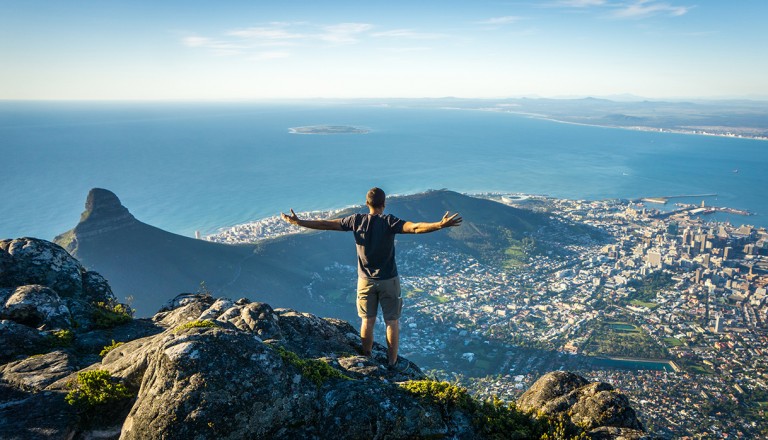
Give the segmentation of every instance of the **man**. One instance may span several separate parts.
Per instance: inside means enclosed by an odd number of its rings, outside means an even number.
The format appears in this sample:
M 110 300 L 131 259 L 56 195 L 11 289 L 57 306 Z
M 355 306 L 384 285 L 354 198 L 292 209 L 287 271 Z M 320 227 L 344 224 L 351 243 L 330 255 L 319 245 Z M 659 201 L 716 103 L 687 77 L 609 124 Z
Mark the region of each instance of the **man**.
M 433 232 L 448 227 L 460 226 L 462 219 L 458 213 L 451 215 L 447 211 L 440 221 L 431 223 L 404 221 L 390 214 L 383 214 L 386 198 L 384 191 L 375 187 L 367 192 L 366 203 L 370 214 L 354 214 L 341 219 L 327 220 L 300 220 L 292 208 L 289 215 L 281 213 L 282 218 L 288 223 L 312 229 L 342 231 L 352 231 L 355 237 L 358 261 L 357 306 L 361 322 L 362 353 L 370 357 L 373 344 L 374 325 L 379 304 L 381 305 L 386 327 L 386 334 L 388 349 L 387 353 L 389 368 L 400 369 L 397 365 L 399 342 L 399 320 L 402 308 L 400 285 L 395 259 L 394 234 L 416 234 Z

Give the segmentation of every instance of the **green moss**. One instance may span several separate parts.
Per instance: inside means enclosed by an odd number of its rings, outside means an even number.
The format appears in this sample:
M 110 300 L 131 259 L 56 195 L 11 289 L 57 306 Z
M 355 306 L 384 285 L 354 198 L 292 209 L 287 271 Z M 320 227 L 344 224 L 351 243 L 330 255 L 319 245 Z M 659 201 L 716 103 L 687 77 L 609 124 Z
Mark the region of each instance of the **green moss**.
M 128 322 L 132 320 L 132 310 L 124 305 L 111 301 L 109 302 L 97 302 L 93 304 L 95 306 L 92 313 L 93 325 L 97 328 L 111 328 Z
M 305 359 L 301 358 L 295 353 L 279 346 L 272 347 L 280 355 L 284 362 L 288 363 L 296 367 L 301 373 L 305 377 L 313 382 L 318 386 L 322 385 L 326 381 L 330 379 L 337 379 L 350 380 L 352 379 L 332 367 L 325 362 L 313 359 Z
M 405 390 L 423 400 L 439 406 L 447 416 L 457 409 L 469 415 L 478 434 L 487 439 L 521 439 L 538 438 L 546 432 L 545 424 L 517 410 L 513 403 L 505 403 L 496 398 L 483 402 L 477 400 L 471 397 L 465 388 L 448 383 L 428 380 L 406 382 L 400 385 Z
M 47 347 L 56 348 L 70 347 L 74 339 L 74 333 L 70 330 L 59 330 L 47 335 L 46 342 Z
M 100 355 L 102 357 L 106 356 L 109 352 L 120 346 L 125 344 L 122 342 L 115 342 L 115 340 L 112 340 L 112 344 L 107 346 L 106 346 L 101 350 Z
M 87 410 L 102 406 L 109 403 L 134 397 L 125 386 L 113 380 L 108 371 L 104 370 L 92 370 L 78 373 L 76 388 L 68 393 L 65 399 L 68 404 Z
M 214 321 L 206 319 L 207 320 L 201 320 L 191 321 L 180 325 L 176 327 L 173 331 L 173 333 L 178 333 L 184 330 L 192 328 L 208 328 L 219 327 Z

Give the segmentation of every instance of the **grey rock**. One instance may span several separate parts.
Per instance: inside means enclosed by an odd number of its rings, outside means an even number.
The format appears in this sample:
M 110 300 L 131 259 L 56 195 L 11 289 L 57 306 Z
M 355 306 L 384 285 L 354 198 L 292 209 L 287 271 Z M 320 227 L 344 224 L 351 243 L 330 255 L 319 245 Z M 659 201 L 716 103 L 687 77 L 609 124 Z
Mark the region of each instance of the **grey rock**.
M 570 408 L 571 419 L 577 426 L 581 426 L 588 430 L 604 426 L 637 429 L 643 428 L 636 416 L 635 412 L 631 407 L 628 399 L 625 395 L 614 390 L 611 385 L 604 383 L 591 383 L 572 393 L 577 400 Z
M 642 433 L 643 428 L 625 395 L 615 390 L 610 384 L 599 382 L 591 383 L 581 376 L 568 372 L 557 371 L 546 374 L 536 381 L 517 401 L 517 407 L 525 412 L 555 416 L 565 416 L 574 425 L 593 432 L 597 435 L 609 436 L 600 438 L 610 438 L 611 432 L 620 432 L 623 427 L 627 433 L 634 431 Z M 605 429 L 601 428 L 617 428 L 618 430 Z
M 419 401 L 395 386 L 386 387 L 370 381 L 347 381 L 322 394 L 320 413 L 316 432 L 325 434 L 332 433 L 335 438 L 358 439 L 389 438 L 396 439 L 421 438 L 476 438 L 470 424 L 466 424 L 462 430 L 451 429 L 450 425 L 456 422 L 444 419 L 439 409 Z
M 33 393 L 23 392 L 4 384 L 0 383 L 0 438 L 7 440 L 69 440 L 73 439 L 78 430 L 79 415 L 76 410 L 65 402 L 65 392 L 54 392 L 50 391 Z
M 89 271 L 83 275 L 83 294 L 82 299 L 89 302 L 114 302 L 116 299 L 107 280 L 97 272 Z
M 16 288 L 13 293 L 9 296 L 0 312 L 0 317 L 11 320 L 32 327 L 45 326 L 46 329 L 65 329 L 71 327 L 70 312 L 68 308 L 55 291 L 45 286 L 39 285 L 27 285 Z
M 81 294 L 83 290 L 83 275 L 86 271 L 79 262 L 62 248 L 56 244 L 43 240 L 25 237 L 11 240 L 0 240 L 0 248 L 13 258 L 10 264 L 11 277 L 5 277 L 5 287 L 15 287 L 25 285 L 37 284 L 53 288 L 61 297 L 73 297 Z
M 8 320 L 0 320 L 0 362 L 6 362 L 14 359 L 19 356 L 31 354 L 46 342 L 46 336 L 36 329 Z
M 77 371 L 78 366 L 74 357 L 69 352 L 59 350 L 41 355 L 31 356 L 25 359 L 7 364 L 0 368 L 0 380 L 26 391 L 38 391 L 42 390 L 52 383 Z
M 13 257 L 4 249 L 0 246 L 0 287 L 12 286 L 15 282 L 15 278 L 13 272 Z
M 276 313 L 279 318 L 279 324 L 289 347 L 293 350 L 314 357 L 328 356 L 332 353 L 338 353 L 357 354 L 360 348 L 361 341 L 359 337 L 348 338 L 347 334 L 357 335 L 357 331 L 348 322 L 332 319 L 324 319 L 308 313 L 304 313 L 289 309 L 277 309 Z
M 585 378 L 569 372 L 558 371 L 546 374 L 537 380 L 517 401 L 517 407 L 526 412 L 542 410 L 551 413 L 562 411 L 568 406 L 560 407 L 561 401 L 555 402 L 557 399 L 589 383 Z
M 224 298 L 219 298 L 205 311 L 199 316 L 199 319 L 204 320 L 211 320 L 216 319 L 221 316 L 223 312 L 227 311 L 235 305 L 230 299 Z
M 143 439 L 156 438 L 160 435 L 170 438 L 267 438 L 272 436 L 283 426 L 311 422 L 315 413 L 309 410 L 317 399 L 318 388 L 291 366 L 285 364 L 279 354 L 249 334 L 227 329 L 213 328 L 209 329 L 188 329 L 176 335 L 166 333 L 158 337 L 158 349 L 151 355 L 137 401 L 124 424 L 121 439 Z
M 153 316 L 152 320 L 164 327 L 169 328 L 176 327 L 190 321 L 199 320 L 201 315 L 207 310 L 216 302 L 210 295 L 204 294 L 180 294 L 172 300 L 157 313 Z
M 240 311 L 239 315 L 233 318 L 228 321 L 240 330 L 252 333 L 258 336 L 263 340 L 270 339 L 281 339 L 281 331 L 278 323 L 279 317 L 268 304 L 256 302 L 250 303 L 238 306 Z
M 118 342 L 126 342 L 131 341 L 148 336 L 155 335 L 162 332 L 163 328 L 158 326 L 154 323 L 147 319 L 134 319 L 127 323 L 110 329 L 99 329 L 79 334 L 75 342 L 77 349 L 82 352 L 97 354 L 101 352 L 104 347 L 112 344 L 113 341 Z
M 79 262 L 58 245 L 46 241 L 33 238 L 19 238 L 0 240 L 0 313 L 0 319 L 9 319 L 25 325 L 36 327 L 86 330 L 91 328 L 94 309 L 94 303 L 115 303 L 115 298 L 106 279 L 97 273 L 86 271 Z

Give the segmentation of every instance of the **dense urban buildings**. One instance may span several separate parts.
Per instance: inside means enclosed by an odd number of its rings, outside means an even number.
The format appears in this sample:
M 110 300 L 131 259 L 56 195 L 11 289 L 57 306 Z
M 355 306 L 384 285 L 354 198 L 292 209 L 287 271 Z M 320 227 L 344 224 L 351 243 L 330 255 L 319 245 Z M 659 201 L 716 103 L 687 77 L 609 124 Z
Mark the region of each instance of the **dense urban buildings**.
M 522 256 L 510 249 L 508 260 L 487 262 L 446 247 L 422 244 L 399 250 L 399 261 L 407 307 L 403 317 L 402 352 L 441 378 L 459 381 L 478 396 L 496 395 L 512 401 L 540 375 L 554 369 L 568 369 L 612 384 L 629 395 L 651 433 L 678 438 L 736 438 L 768 435 L 765 410 L 768 405 L 768 323 L 768 233 L 764 228 L 709 221 L 705 214 L 715 211 L 746 214 L 726 208 L 680 204 L 672 209 L 656 209 L 654 202 L 667 203 L 664 199 L 591 201 L 566 200 L 534 196 L 485 194 L 498 202 L 548 213 L 568 223 L 590 227 L 601 234 L 585 234 L 579 244 L 563 246 L 558 234 L 573 233 L 566 227 L 529 235 Z M 354 267 L 333 262 L 307 288 L 323 296 L 332 284 L 335 300 L 345 301 L 354 297 Z M 292 232 L 275 217 L 224 231 L 208 239 L 225 242 L 251 241 Z M 323 218 L 334 212 L 314 213 Z

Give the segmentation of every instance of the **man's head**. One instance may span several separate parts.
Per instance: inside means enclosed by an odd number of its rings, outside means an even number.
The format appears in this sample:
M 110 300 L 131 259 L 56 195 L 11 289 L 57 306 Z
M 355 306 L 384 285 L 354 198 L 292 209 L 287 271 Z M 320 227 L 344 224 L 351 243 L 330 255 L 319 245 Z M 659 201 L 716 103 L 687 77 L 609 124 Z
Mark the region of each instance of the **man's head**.
M 366 198 L 366 204 L 369 208 L 374 209 L 384 209 L 386 196 L 383 190 L 377 187 L 374 187 L 368 191 Z

